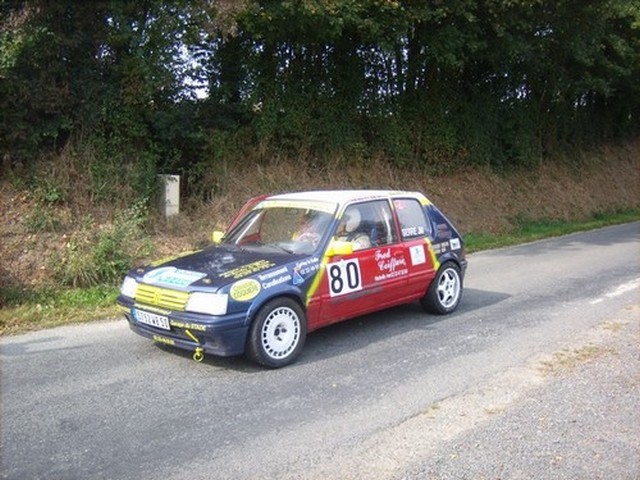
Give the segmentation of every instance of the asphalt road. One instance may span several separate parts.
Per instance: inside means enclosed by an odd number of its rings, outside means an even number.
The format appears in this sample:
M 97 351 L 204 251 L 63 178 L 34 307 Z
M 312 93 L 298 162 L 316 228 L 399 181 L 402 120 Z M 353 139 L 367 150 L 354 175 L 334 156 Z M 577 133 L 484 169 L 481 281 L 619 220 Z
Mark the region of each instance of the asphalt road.
M 259 369 L 241 357 L 229 359 L 206 358 L 202 364 L 193 363 L 190 354 L 155 345 L 129 331 L 124 320 L 59 328 L 0 339 L 1 384 L 0 479 L 120 479 L 419 478 L 577 478 L 640 479 L 640 222 L 514 247 L 471 255 L 464 296 L 459 310 L 450 316 L 426 316 L 416 303 L 355 319 L 311 334 L 299 362 L 280 370 Z

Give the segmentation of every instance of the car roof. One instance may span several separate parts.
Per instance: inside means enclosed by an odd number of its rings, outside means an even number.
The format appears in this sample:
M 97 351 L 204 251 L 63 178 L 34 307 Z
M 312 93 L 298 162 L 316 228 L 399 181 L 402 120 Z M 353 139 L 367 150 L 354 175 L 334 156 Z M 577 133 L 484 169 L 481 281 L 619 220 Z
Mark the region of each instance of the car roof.
M 307 191 L 279 194 L 267 197 L 267 200 L 291 200 L 298 201 L 307 200 L 337 204 L 341 206 L 347 204 L 360 201 L 382 199 L 386 199 L 392 197 L 410 197 L 425 201 L 426 197 L 422 193 L 396 190 L 319 190 L 315 191 Z

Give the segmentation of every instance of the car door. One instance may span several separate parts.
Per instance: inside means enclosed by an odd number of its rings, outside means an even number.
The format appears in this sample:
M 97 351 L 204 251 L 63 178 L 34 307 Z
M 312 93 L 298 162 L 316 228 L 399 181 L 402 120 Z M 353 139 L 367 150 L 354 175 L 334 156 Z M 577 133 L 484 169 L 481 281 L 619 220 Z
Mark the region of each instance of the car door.
M 407 251 L 399 241 L 397 230 L 389 200 L 377 200 L 350 205 L 346 208 L 337 227 L 334 239 L 351 242 L 354 248 L 352 253 L 344 255 L 335 255 L 328 260 L 321 282 L 322 310 L 322 323 L 327 324 L 385 308 L 398 303 L 403 296 L 407 280 L 409 259 L 407 255 Z M 344 228 L 357 210 L 360 224 L 349 232 Z

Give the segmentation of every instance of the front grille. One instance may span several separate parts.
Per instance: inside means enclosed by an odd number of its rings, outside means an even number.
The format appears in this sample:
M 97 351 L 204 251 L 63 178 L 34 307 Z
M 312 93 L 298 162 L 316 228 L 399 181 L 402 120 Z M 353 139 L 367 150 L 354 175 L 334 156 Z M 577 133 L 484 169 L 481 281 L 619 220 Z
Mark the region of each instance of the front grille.
M 142 284 L 138 284 L 135 298 L 137 303 L 166 308 L 175 311 L 184 311 L 187 301 L 189 297 L 189 293 Z

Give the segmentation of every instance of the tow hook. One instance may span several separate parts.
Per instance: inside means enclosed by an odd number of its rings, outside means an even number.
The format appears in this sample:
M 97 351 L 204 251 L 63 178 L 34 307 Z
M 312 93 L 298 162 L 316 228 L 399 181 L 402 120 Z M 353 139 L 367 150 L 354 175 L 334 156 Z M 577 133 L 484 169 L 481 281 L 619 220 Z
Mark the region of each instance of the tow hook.
M 187 329 L 184 329 L 185 333 L 195 342 L 200 346 L 196 347 L 195 351 L 192 358 L 195 362 L 201 362 L 204 358 L 204 350 L 199 341 L 198 338 Z
M 201 347 L 197 347 L 192 357 L 195 362 L 201 362 L 204 358 L 203 348 Z

